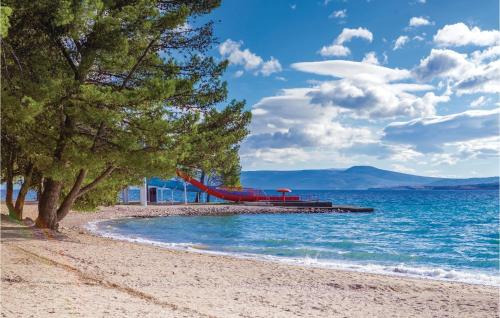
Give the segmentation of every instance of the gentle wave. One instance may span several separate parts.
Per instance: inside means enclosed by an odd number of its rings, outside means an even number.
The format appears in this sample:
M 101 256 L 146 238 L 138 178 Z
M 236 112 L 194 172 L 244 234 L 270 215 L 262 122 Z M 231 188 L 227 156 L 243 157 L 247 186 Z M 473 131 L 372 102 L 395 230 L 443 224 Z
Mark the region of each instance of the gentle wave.
M 374 264 L 370 263 L 366 264 L 362 264 L 344 261 L 320 260 L 307 256 L 303 258 L 284 257 L 246 253 L 234 253 L 211 250 L 207 247 L 201 244 L 191 243 L 174 243 L 164 242 L 147 239 L 137 236 L 129 236 L 108 232 L 98 228 L 98 224 L 105 220 L 87 223 L 86 229 L 97 235 L 113 239 L 145 244 L 178 250 L 188 251 L 207 254 L 230 256 L 239 258 L 260 260 L 312 267 L 341 270 L 405 277 L 420 278 L 483 285 L 500 287 L 500 276 L 488 274 L 476 271 L 468 271 L 434 267 L 414 266 L 409 266 L 405 264 L 389 265 Z

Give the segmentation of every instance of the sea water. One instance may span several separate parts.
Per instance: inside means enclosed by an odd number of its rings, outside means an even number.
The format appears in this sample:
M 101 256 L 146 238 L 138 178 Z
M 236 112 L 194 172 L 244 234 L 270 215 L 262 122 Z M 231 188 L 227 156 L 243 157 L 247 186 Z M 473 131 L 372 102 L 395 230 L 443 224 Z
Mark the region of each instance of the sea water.
M 499 286 L 499 197 L 497 191 L 437 191 L 368 191 L 295 191 L 301 195 L 315 195 L 324 200 L 330 200 L 336 203 L 361 205 L 376 208 L 374 213 L 281 214 L 217 216 L 176 216 L 151 218 L 111 220 L 93 224 L 93 229 L 103 235 L 130 240 L 211 253 L 218 253 L 314 266 L 399 275 L 429 278 Z

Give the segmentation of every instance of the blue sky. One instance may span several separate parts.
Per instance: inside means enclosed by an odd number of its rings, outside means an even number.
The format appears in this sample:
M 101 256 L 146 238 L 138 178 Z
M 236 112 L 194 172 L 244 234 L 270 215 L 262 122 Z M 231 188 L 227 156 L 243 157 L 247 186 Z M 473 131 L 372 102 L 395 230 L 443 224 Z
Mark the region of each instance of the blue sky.
M 372 165 L 382 168 L 417 174 L 456 177 L 490 176 L 499 174 L 498 157 L 499 141 L 498 132 L 500 77 L 500 41 L 498 0 L 471 1 L 417 0 L 400 1 L 364 0 L 298 1 L 224 0 L 221 7 L 210 15 L 216 20 L 215 31 L 221 44 L 211 52 L 219 58 L 228 58 L 231 64 L 225 76 L 229 86 L 230 98 L 245 99 L 254 116 L 250 135 L 241 147 L 240 153 L 244 170 L 277 169 L 341 168 L 356 165 Z

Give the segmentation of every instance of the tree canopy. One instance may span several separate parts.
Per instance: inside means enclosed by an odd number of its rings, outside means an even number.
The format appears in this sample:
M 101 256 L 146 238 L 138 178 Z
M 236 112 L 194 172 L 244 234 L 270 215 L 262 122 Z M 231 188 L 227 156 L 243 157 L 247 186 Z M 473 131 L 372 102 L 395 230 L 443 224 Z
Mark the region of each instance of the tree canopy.
M 171 177 L 179 165 L 216 169 L 234 177 L 239 165 L 236 146 L 246 135 L 250 114 L 244 111 L 242 102 L 231 102 L 227 108 L 216 109 L 227 97 L 226 84 L 221 77 L 228 63 L 211 58 L 207 52 L 215 42 L 212 21 L 201 23 L 199 18 L 219 6 L 219 1 L 211 0 L 190 1 L 186 0 L 84 0 L 80 1 L 60 0 L 8 0 L 3 3 L 11 9 L 9 34 L 2 38 L 2 162 L 2 178 L 8 182 L 21 177 L 27 187 L 36 187 L 40 190 L 37 226 L 55 228 L 73 206 L 90 207 L 110 200 L 123 185 L 133 183 L 145 176 Z

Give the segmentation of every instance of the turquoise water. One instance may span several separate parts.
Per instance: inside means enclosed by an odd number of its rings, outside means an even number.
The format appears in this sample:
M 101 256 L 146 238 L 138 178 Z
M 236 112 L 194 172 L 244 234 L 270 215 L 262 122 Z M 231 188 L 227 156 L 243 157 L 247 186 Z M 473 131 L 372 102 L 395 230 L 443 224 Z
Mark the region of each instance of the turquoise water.
M 499 199 L 497 191 L 296 191 L 300 194 L 313 195 L 338 203 L 370 206 L 376 209 L 376 213 L 366 214 L 352 213 L 213 216 L 183 217 L 170 217 L 112 220 L 94 224 L 95 230 L 104 235 L 174 247 L 260 258 L 307 265 L 430 278 L 494 285 L 499 285 Z

